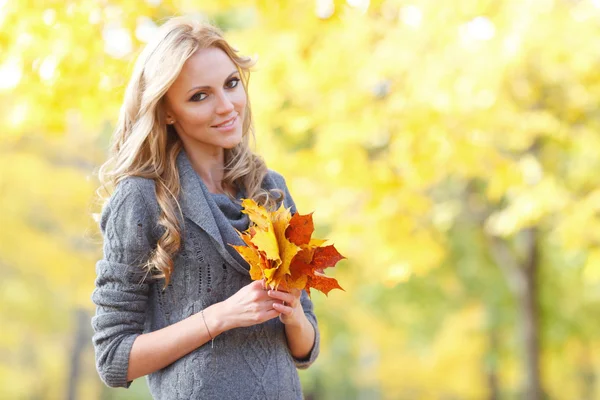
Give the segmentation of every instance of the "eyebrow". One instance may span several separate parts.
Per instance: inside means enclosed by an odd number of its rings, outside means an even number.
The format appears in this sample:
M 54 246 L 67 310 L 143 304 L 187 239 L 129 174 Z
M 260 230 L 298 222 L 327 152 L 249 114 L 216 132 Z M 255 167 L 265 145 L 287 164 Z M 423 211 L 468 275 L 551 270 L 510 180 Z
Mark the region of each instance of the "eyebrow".
M 201 89 L 208 89 L 211 87 L 209 86 L 197 86 L 192 88 L 186 93 L 188 93 L 194 90 Z M 240 72 L 236 70 L 235 69 L 225 80 L 225 82 L 231 78 L 234 75 Z

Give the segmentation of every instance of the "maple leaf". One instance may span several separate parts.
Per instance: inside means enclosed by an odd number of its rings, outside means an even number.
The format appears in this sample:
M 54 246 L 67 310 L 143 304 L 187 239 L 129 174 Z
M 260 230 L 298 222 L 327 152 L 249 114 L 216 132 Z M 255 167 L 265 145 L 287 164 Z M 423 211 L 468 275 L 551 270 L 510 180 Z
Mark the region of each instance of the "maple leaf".
M 242 207 L 243 205 L 242 213 L 248 214 L 250 219 L 259 229 L 264 230 L 268 229 L 270 224 L 270 220 L 268 212 L 264 207 L 259 207 L 254 200 L 250 199 L 242 199 Z
M 250 234 L 240 234 L 240 236 L 244 242 L 245 242 L 246 246 L 240 246 L 232 245 L 245 260 L 249 262 L 250 268 L 250 275 L 253 280 L 257 280 L 262 279 L 262 268 L 260 268 L 261 263 L 261 259 L 258 252 L 258 248 L 252 243 Z
M 312 218 L 312 213 L 303 216 L 297 213 L 296 212 L 290 221 L 290 224 L 285 233 L 286 236 L 290 241 L 299 246 L 309 244 L 312 234 L 314 230 L 314 226 Z
M 311 213 L 306 215 L 293 214 L 281 204 L 276 211 L 270 212 L 250 198 L 242 200 L 243 212 L 249 216 L 250 226 L 246 231 L 238 233 L 246 246 L 230 245 L 250 264 L 250 275 L 253 280 L 265 279 L 265 285 L 270 288 L 288 291 L 293 288 L 307 291 L 310 297 L 310 288 L 318 290 L 327 295 L 332 289 L 339 289 L 344 290 L 335 279 L 324 274 L 324 268 L 334 267 L 336 263 L 344 258 L 333 245 L 323 246 L 326 240 L 313 238 L 314 225 Z

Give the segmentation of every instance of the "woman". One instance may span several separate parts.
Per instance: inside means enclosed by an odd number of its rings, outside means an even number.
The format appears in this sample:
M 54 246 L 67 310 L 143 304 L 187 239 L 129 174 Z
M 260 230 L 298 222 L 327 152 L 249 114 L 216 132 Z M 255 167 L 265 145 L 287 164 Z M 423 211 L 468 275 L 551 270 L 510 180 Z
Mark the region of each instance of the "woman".
M 311 302 L 304 291 L 283 292 L 264 289 L 264 281 L 251 281 L 248 265 L 229 244 L 243 244 L 234 229 L 242 231 L 248 228 L 248 216 L 241 213 L 240 198 L 252 198 L 269 208 L 275 208 L 281 201 L 295 213 L 296 209 L 282 176 L 266 167 L 264 161 L 248 149 L 252 126 L 247 90 L 251 60 L 238 55 L 214 27 L 178 16 L 168 21 L 140 54 L 126 92 L 109 159 L 100 170 L 101 185 L 116 188 L 103 207 L 100 225 L 104 238 L 104 258 L 97 263 L 96 287 L 91 298 L 98 308 L 92 320 L 97 369 L 103 381 L 110 386 L 127 388 L 134 379 L 146 375 L 151 393 L 156 399 L 272 399 L 302 399 L 302 393 L 296 368 L 307 368 L 319 354 L 319 330 Z

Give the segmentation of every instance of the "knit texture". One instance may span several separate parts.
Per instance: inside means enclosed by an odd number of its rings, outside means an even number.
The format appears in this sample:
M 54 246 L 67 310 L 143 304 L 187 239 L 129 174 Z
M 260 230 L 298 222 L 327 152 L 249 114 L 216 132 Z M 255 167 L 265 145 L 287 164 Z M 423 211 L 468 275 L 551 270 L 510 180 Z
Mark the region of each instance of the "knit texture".
M 247 263 L 230 251 L 227 243 L 241 243 L 233 227 L 246 229 L 248 222 L 236 204 L 229 199 L 210 194 L 192 166 L 183 150 L 177 160 L 182 190 L 180 201 L 183 217 L 182 247 L 174 260 L 174 268 L 169 285 L 162 291 L 164 280 L 153 280 L 141 269 L 163 231 L 157 224 L 159 211 L 153 180 L 136 177 L 127 178 L 120 183 L 102 212 L 100 227 L 104 237 L 104 256 L 96 265 L 97 277 L 91 299 L 97 307 L 92 321 L 96 366 L 101 379 L 109 386 L 128 388 L 127 374 L 129 355 L 135 338 L 141 334 L 157 330 L 182 320 L 213 304 L 225 300 L 251 281 Z M 303 399 L 297 369 L 308 368 L 319 354 L 320 335 L 312 303 L 304 291 L 300 302 L 315 331 L 315 344 L 306 360 L 295 359 L 288 349 L 283 323 L 277 318 L 249 327 L 231 329 L 216 337 L 212 349 L 210 341 L 164 368 L 146 377 L 153 399 Z M 264 189 L 280 188 L 286 195 L 283 206 L 296 210 L 282 175 L 270 170 L 263 182 Z
M 204 194 L 211 198 L 209 205 L 217 223 L 223 242 L 238 245 L 244 245 L 239 236 L 235 231 L 243 231 L 247 229 L 249 225 L 249 218 L 247 214 L 242 213 L 242 206 L 231 199 L 225 194 L 218 194 L 210 193 L 202 181 L 201 184 Z M 240 264 L 246 266 L 246 262 L 234 248 L 230 246 L 225 247 Z M 236 199 L 241 201 L 245 194 L 241 189 L 237 191 Z

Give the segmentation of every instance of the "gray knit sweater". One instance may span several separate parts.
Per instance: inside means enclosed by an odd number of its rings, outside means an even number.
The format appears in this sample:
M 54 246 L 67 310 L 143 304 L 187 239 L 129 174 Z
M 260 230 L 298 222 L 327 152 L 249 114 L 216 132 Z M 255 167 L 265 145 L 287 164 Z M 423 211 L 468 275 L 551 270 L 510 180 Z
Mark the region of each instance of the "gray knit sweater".
M 251 281 L 247 263 L 230 251 L 226 243 L 242 244 L 231 224 L 246 228 L 247 224 L 236 205 L 211 194 L 192 167 L 183 149 L 177 159 L 182 191 L 180 202 L 184 220 L 182 248 L 174 260 L 174 268 L 169 285 L 162 291 L 163 280 L 153 280 L 147 277 L 140 267 L 148 257 L 162 232 L 157 223 L 159 211 L 153 180 L 134 177 L 126 179 L 119 184 L 102 212 L 100 227 L 104 237 L 104 257 L 96 265 L 97 278 L 92 298 L 97 307 L 92 321 L 97 370 L 102 380 L 111 387 L 128 387 L 127 374 L 129 355 L 135 338 L 141 334 L 157 330 L 186 318 L 213 304 L 225 300 Z M 284 326 L 278 318 L 254 326 L 226 331 L 215 339 L 213 349 L 208 342 L 166 367 L 146 377 L 152 396 L 159 399 L 303 399 L 297 369 L 306 368 L 314 362 L 319 352 L 320 334 L 311 301 L 303 291 L 301 301 L 305 313 L 315 330 L 315 344 L 306 360 L 298 360 L 292 356 L 287 345 Z M 263 182 L 264 189 L 280 188 L 286 193 L 284 205 L 297 211 L 282 176 L 270 169 Z

